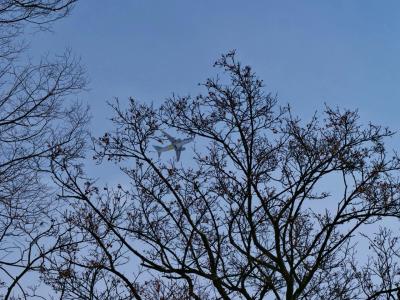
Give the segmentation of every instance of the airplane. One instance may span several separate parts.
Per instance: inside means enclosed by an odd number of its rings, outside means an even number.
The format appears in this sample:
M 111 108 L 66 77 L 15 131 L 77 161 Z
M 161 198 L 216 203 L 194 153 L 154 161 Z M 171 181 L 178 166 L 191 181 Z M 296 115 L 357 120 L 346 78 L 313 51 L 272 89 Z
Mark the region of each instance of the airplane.
M 162 130 L 161 130 L 171 143 L 170 145 L 166 146 L 163 147 L 154 145 L 153 147 L 155 148 L 158 154 L 159 159 L 160 157 L 162 152 L 170 151 L 171 150 L 175 150 L 176 154 L 177 161 L 179 161 L 180 157 L 182 151 L 186 149 L 182 146 L 193 141 L 194 140 L 194 136 L 184 139 L 177 139 L 168 134 Z

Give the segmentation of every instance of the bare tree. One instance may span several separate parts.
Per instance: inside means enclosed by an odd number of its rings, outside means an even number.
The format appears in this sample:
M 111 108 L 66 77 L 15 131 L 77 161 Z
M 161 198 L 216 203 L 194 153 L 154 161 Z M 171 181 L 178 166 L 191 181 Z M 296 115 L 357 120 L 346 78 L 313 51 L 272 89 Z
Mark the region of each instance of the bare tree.
M 249 67 L 241 65 L 232 52 L 221 57 L 214 65 L 225 72 L 216 79 L 208 79 L 203 85 L 206 92 L 195 97 L 171 97 L 158 109 L 131 99 L 126 109 L 117 101 L 112 105 L 114 129 L 95 141 L 95 157 L 100 163 L 105 159 L 114 161 L 127 177 L 131 185 L 120 185 L 114 188 L 97 186 L 95 181 L 85 178 L 82 169 L 54 163 L 54 179 L 63 189 L 61 197 L 75 208 L 65 215 L 71 230 L 90 241 L 49 260 L 46 266 L 47 278 L 55 286 L 63 286 L 67 298 L 91 299 L 176 299 L 217 299 L 395 299 L 399 289 L 399 238 L 385 226 L 385 221 L 399 218 L 399 157 L 385 149 L 384 140 L 394 134 L 387 129 L 371 124 L 362 127 L 356 111 L 326 108 L 322 118 L 316 115 L 307 123 L 294 116 L 289 107 L 277 107 L 277 98 L 264 92 L 263 84 Z M 179 134 L 197 136 L 192 158 L 179 163 L 170 160 L 157 158 L 151 146 L 164 137 L 159 129 L 175 130 Z M 376 228 L 376 236 L 366 235 L 369 249 L 361 249 L 357 245 L 365 234 Z M 68 276 L 54 276 L 61 265 L 68 265 Z M 169 297 L 156 294 L 172 280 Z
M 0 4 L 0 24 L 12 24 L 16 26 L 25 26 L 24 22 L 26 22 L 39 25 L 48 24 L 66 16 L 69 14 L 77 0 L 2 0 Z
M 23 55 L 28 45 L 22 41 L 24 29 L 33 25 L 40 29 L 49 28 L 52 22 L 67 15 L 76 1 L 72 0 L 47 0 L 19 1 L 9 0 L 0 2 L 0 298 L 5 299 L 25 299 L 29 297 L 40 297 L 37 292 L 39 288 L 39 275 L 23 281 L 33 271 L 39 271 L 47 254 L 64 247 L 70 247 L 74 244 L 57 219 L 58 204 L 55 199 L 48 174 L 51 160 L 62 154 L 64 159 L 72 162 L 81 156 L 84 147 L 88 117 L 87 108 L 77 102 L 66 101 L 68 97 L 76 94 L 86 86 L 86 80 L 80 62 L 68 51 L 54 58 L 44 57 L 37 63 L 26 61 Z

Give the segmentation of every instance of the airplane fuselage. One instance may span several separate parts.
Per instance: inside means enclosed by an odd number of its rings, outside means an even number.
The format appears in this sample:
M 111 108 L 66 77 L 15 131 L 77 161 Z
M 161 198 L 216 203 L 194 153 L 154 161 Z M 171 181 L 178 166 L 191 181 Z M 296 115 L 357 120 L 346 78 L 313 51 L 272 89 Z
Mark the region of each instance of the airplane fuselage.
M 162 131 L 167 138 L 168 138 L 171 143 L 172 144 L 163 147 L 161 146 L 154 146 L 160 158 L 161 152 L 171 151 L 169 150 L 175 150 L 176 154 L 177 161 L 179 161 L 180 155 L 183 150 L 185 150 L 184 145 L 193 141 L 194 137 L 183 139 L 176 139 L 171 136 L 165 132 L 163 131 Z
M 178 140 L 174 143 L 172 143 L 169 145 L 162 147 L 163 151 L 168 151 L 178 149 L 178 150 L 182 148 L 185 144 L 189 143 L 194 140 L 192 139 L 194 138 L 187 138 L 189 139 Z

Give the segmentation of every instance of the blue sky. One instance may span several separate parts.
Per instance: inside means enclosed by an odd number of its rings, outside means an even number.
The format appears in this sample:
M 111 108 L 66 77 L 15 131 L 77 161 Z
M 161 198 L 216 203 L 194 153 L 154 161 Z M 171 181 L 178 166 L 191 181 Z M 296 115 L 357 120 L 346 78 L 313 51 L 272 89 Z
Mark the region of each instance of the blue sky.
M 354 109 L 358 108 L 364 122 L 370 121 L 389 126 L 394 130 L 400 130 L 398 118 L 400 91 L 400 1 L 345 0 L 325 1 L 237 1 L 219 0 L 185 1 L 181 0 L 157 1 L 142 0 L 112 1 L 85 0 L 79 2 L 71 16 L 56 23 L 52 33 L 40 33 L 33 36 L 31 53 L 36 56 L 46 52 L 59 53 L 69 46 L 80 57 L 87 69 L 90 80 L 90 91 L 79 96 L 91 106 L 93 118 L 92 127 L 96 135 L 103 133 L 110 125 L 104 121 L 112 115 L 105 102 L 117 96 L 122 102 L 130 96 L 145 102 L 159 103 L 174 92 L 182 95 L 195 94 L 200 90 L 197 84 L 216 72 L 211 66 L 221 53 L 235 48 L 244 63 L 250 64 L 265 82 L 267 91 L 277 93 L 282 105 L 290 102 L 295 113 L 306 118 L 311 116 L 315 110 L 321 111 L 324 104 Z M 400 144 L 395 138 L 391 143 L 398 148 Z
M 82 58 L 91 80 L 91 91 L 82 97 L 88 100 L 96 116 L 107 114 L 104 102 L 115 96 L 124 97 L 133 96 L 145 101 L 160 101 L 174 92 L 183 93 L 195 93 L 198 89 L 196 84 L 212 73 L 211 64 L 221 53 L 236 48 L 242 61 L 251 65 L 265 81 L 268 90 L 278 93 L 282 103 L 290 102 L 301 113 L 321 108 L 323 103 L 357 108 L 368 117 L 397 127 L 396 117 L 400 92 L 400 38 L 400 3 L 396 1 L 263 1 L 176 1 L 150 1 L 146 0 L 112 1 L 84 0 L 78 3 L 71 16 L 56 23 L 53 34 L 44 33 L 35 36 L 34 47 L 37 52 L 61 52 L 65 47 L 69 47 Z

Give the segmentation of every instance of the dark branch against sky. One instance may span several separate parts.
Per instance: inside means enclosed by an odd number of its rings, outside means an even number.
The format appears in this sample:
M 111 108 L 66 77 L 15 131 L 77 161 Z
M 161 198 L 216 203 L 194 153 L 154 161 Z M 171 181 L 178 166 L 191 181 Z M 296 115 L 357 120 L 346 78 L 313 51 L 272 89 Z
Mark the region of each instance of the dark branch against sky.
M 26 20 L 32 27 L 27 28 L 19 27 L 12 28 L 17 36 L 24 33 L 26 37 L 29 56 L 36 59 L 49 53 L 57 55 L 66 61 L 66 73 L 70 78 L 65 94 L 73 98 L 79 98 L 90 105 L 93 118 L 90 127 L 95 138 L 101 135 L 113 127 L 105 121 L 112 116 L 112 110 L 107 103 L 111 103 L 115 113 L 120 114 L 116 119 L 117 131 L 111 139 L 107 132 L 98 142 L 105 147 L 104 153 L 97 149 L 98 158 L 105 158 L 109 155 L 111 161 L 120 155 L 142 160 L 150 167 L 154 169 L 151 179 L 139 176 L 142 166 L 136 161 L 135 172 L 123 169 L 135 181 L 148 180 L 158 186 L 160 177 L 166 188 L 178 199 L 178 203 L 172 203 L 170 207 L 178 206 L 177 211 L 182 210 L 183 219 L 187 218 L 194 229 L 193 234 L 198 235 L 205 245 L 204 249 L 208 251 L 209 262 L 212 278 L 214 287 L 223 298 L 228 299 L 230 294 L 224 291 L 230 283 L 224 283 L 224 278 L 215 279 L 213 276 L 218 277 L 218 262 L 213 262 L 211 253 L 213 247 L 207 246 L 207 239 L 214 240 L 201 232 L 206 229 L 193 225 L 204 217 L 201 217 L 193 223 L 191 219 L 196 217 L 188 215 L 184 204 L 179 203 L 179 182 L 167 181 L 178 170 L 159 167 L 169 174 L 165 177 L 145 150 L 157 134 L 156 130 L 173 128 L 174 134 L 181 129 L 181 134 L 196 134 L 200 137 L 208 138 L 206 131 L 214 132 L 211 124 L 215 125 L 221 120 L 207 119 L 206 123 L 198 125 L 193 119 L 180 124 L 178 119 L 186 115 L 194 116 L 182 108 L 181 116 L 178 109 L 174 109 L 173 105 L 187 102 L 191 107 L 209 105 L 208 100 L 203 103 L 198 99 L 190 105 L 189 98 L 179 98 L 188 94 L 196 95 L 201 88 L 196 84 L 204 81 L 207 77 L 215 75 L 215 71 L 210 66 L 221 54 L 233 49 L 237 50 L 236 59 L 252 66 L 264 83 L 263 88 L 269 95 L 263 98 L 264 94 L 257 94 L 254 99 L 266 99 L 267 107 L 261 107 L 258 111 L 270 113 L 270 108 L 275 105 L 275 99 L 279 99 L 278 105 L 291 104 L 292 110 L 282 109 L 282 116 L 289 113 L 288 128 L 272 128 L 300 142 L 295 148 L 283 138 L 281 147 L 289 158 L 293 153 L 294 161 L 299 164 L 299 170 L 294 170 L 291 166 L 283 168 L 289 177 L 302 172 L 301 167 L 307 166 L 307 154 L 311 153 L 316 162 L 327 158 L 326 166 L 335 165 L 335 171 L 343 171 L 343 179 L 351 172 L 360 172 L 362 178 L 370 173 L 378 178 L 375 173 L 382 173 L 385 182 L 374 182 L 366 184 L 357 181 L 358 175 L 354 177 L 356 195 L 364 199 L 374 210 L 375 217 L 380 219 L 380 214 L 391 214 L 396 217 L 397 211 L 392 203 L 389 209 L 384 205 L 377 205 L 373 201 L 397 186 L 397 181 L 386 173 L 398 169 L 397 160 L 387 171 L 379 161 L 373 161 L 371 157 L 382 155 L 381 160 L 385 161 L 386 155 L 382 149 L 381 138 L 393 136 L 387 129 L 370 126 L 366 132 L 359 129 L 358 122 L 366 124 L 370 121 L 386 126 L 395 131 L 399 130 L 398 114 L 400 90 L 398 83 L 400 78 L 400 61 L 398 57 L 400 46 L 398 35 L 400 31 L 400 19 L 398 15 L 400 4 L 395 1 L 386 1 L 385 5 L 372 1 L 337 1 L 333 2 L 307 1 L 292 3 L 285 1 L 254 1 L 247 3 L 240 1 L 204 1 L 198 2 L 176 1 L 160 2 L 136 1 L 100 2 L 93 0 L 75 2 L 75 0 L 59 2 L 68 6 L 51 6 L 59 1 L 38 1 L 34 2 L 14 1 L 4 1 L 4 10 L 11 4 L 17 5 L 13 9 L 14 13 L 8 21 L 1 17 L 2 8 L 0 4 L 0 23 L 11 24 Z M 111 263 L 108 269 L 100 269 L 105 266 L 94 260 L 83 261 L 86 265 L 76 264 L 77 268 L 100 270 L 103 275 L 109 271 L 116 276 L 124 277 L 117 274 L 121 269 L 116 268 L 111 264 L 125 259 L 125 250 L 130 251 L 139 257 L 155 270 L 166 267 L 163 271 L 181 275 L 188 282 L 190 291 L 193 283 L 197 287 L 202 286 L 196 281 L 192 282 L 175 270 L 169 268 L 168 264 L 159 266 L 152 265 L 154 261 L 146 261 L 147 257 L 136 251 L 125 238 L 119 235 L 118 228 L 111 222 L 120 222 L 120 215 L 111 215 L 109 220 L 106 213 L 102 214 L 102 209 L 108 213 L 108 204 L 113 208 L 121 208 L 121 216 L 124 208 L 120 201 L 121 198 L 128 199 L 130 195 L 124 191 L 125 185 L 130 179 L 120 173 L 109 172 L 116 169 L 107 164 L 98 166 L 86 161 L 88 174 L 99 178 L 98 183 L 106 182 L 111 186 L 116 185 L 116 190 L 104 188 L 102 196 L 92 203 L 92 196 L 98 194 L 98 188 L 92 181 L 82 182 L 85 177 L 80 166 L 70 167 L 84 146 L 78 142 L 76 149 L 51 144 L 51 171 L 62 190 L 59 195 L 62 200 L 76 198 L 82 201 L 70 210 L 77 209 L 76 215 L 64 213 L 66 224 L 72 227 L 61 234 L 70 248 L 60 251 L 68 255 L 74 251 L 75 243 L 92 243 Z M 290 260 L 284 261 L 278 252 L 274 258 L 276 248 L 272 253 L 272 265 L 283 277 L 278 280 L 278 284 L 274 293 L 280 295 L 283 281 L 288 290 L 287 294 L 296 297 L 308 288 L 307 284 L 315 270 L 308 270 L 308 262 L 300 273 L 296 274 L 297 284 L 291 282 L 290 275 L 286 273 L 286 265 Z M 76 124 L 77 135 L 65 142 L 73 144 L 75 140 L 82 142 L 86 132 L 77 130 L 89 119 L 83 106 L 77 105 L 66 115 L 69 123 Z M 279 231 L 279 222 L 286 222 L 283 228 L 295 228 L 295 221 L 304 225 L 310 216 L 306 214 L 300 218 L 296 215 L 286 218 L 285 203 L 276 222 L 274 215 L 266 215 L 274 226 L 274 231 Z M 256 79 L 247 67 L 232 69 L 232 73 L 239 79 L 230 83 L 243 87 L 243 95 L 249 92 L 246 78 Z M 58 280 L 64 276 L 66 281 L 73 275 L 71 269 L 58 265 L 60 258 L 52 257 L 51 264 L 56 265 L 54 278 L 50 276 L 48 280 L 55 280 L 52 284 L 59 284 Z M 337 130 L 332 131 L 333 138 L 323 135 L 330 130 L 321 129 L 313 115 L 317 111 L 321 112 L 325 110 L 327 120 L 322 121 L 333 127 L 338 126 Z M 351 153 L 345 150 L 355 146 L 341 138 L 341 130 L 358 143 L 372 143 L 371 149 L 366 152 L 357 148 Z M 299 194 L 304 193 L 303 199 L 321 200 L 329 196 L 324 194 L 320 196 L 308 195 L 306 188 L 302 188 L 298 194 L 296 190 L 292 198 L 294 204 Z M 246 140 L 248 131 L 253 131 L 236 120 L 232 127 L 237 129 L 242 142 Z M 306 134 L 302 135 L 301 122 L 297 122 L 296 115 L 300 116 L 311 124 L 308 129 L 316 134 L 310 137 Z M 226 90 L 216 82 L 210 81 L 204 85 L 209 90 L 217 90 L 224 97 Z M 85 65 L 86 75 L 90 78 L 89 90 L 76 96 L 75 90 L 82 90 L 86 85 L 86 76 L 84 79 L 80 61 Z M 249 182 L 246 198 L 251 199 L 253 174 L 243 168 L 245 177 Z M 146 202 L 144 195 L 148 193 L 149 198 L 158 203 L 153 191 L 143 191 L 137 195 L 137 203 Z M 117 252 L 120 256 L 114 261 L 108 249 L 113 242 L 122 246 Z M 118 126 L 127 125 L 135 136 L 119 136 Z M 377 240 L 381 239 L 390 243 L 392 236 L 389 231 L 381 230 L 376 237 Z M 139 129 L 127 119 L 144 116 L 138 119 L 138 124 L 145 118 L 151 121 Z M 159 118 L 153 116 L 153 108 L 149 104 L 154 103 L 155 111 L 170 96 L 169 102 L 164 103 L 165 110 L 159 113 Z M 385 247 L 386 243 L 374 244 L 376 240 L 370 239 L 371 246 L 377 254 Z M 252 152 L 242 143 L 248 164 L 253 168 Z M 193 161 L 191 151 L 184 151 L 182 162 L 190 165 Z M 126 278 L 126 284 L 129 291 L 139 298 L 137 287 Z M 135 146 L 145 145 L 139 150 L 124 148 L 124 142 L 136 142 Z M 322 227 L 330 228 L 329 222 L 319 215 L 316 219 L 320 221 Z M 124 112 L 130 95 L 139 101 L 129 100 L 132 108 L 128 114 Z M 232 102 L 231 107 L 233 116 L 237 113 L 245 115 L 242 110 L 235 111 L 239 106 Z M 389 147 L 399 148 L 400 144 L 396 139 L 389 139 Z M 105 140 L 112 141 L 111 145 L 117 153 L 107 153 L 108 142 L 103 145 Z M 84 230 L 83 235 L 69 236 L 69 232 L 80 229 Z M 236 61 L 231 65 L 222 59 L 218 65 L 229 69 Z M 248 107 L 244 111 L 253 111 L 251 97 L 247 97 Z M 186 294 L 186 286 L 173 286 L 181 293 Z M 314 206 L 318 209 L 325 209 L 331 205 L 322 203 Z M 217 99 L 213 108 L 226 109 Z M 45 74 L 51 79 L 55 76 L 60 69 Z M 204 295 L 202 290 L 191 290 L 192 295 Z M 369 286 L 364 286 L 365 295 L 374 295 L 373 291 L 368 292 Z M 341 217 L 333 223 L 347 222 L 346 216 Z M 228 149 L 220 148 L 221 153 L 226 150 L 228 155 L 237 155 Z M 383 289 L 383 293 L 395 288 L 389 284 Z M 327 185 L 332 188 L 336 183 L 328 178 Z M 290 266 L 290 274 L 298 272 L 297 267 Z M 357 217 L 353 214 L 355 222 L 362 222 L 363 216 Z M 309 184 L 310 176 L 298 179 Z M 253 81 L 257 91 L 262 85 L 257 81 Z M 146 225 L 152 230 L 154 225 L 148 219 Z M 29 97 L 30 88 L 25 88 L 23 93 Z M 134 224 L 137 231 L 141 234 L 141 225 Z M 212 135 L 210 140 L 220 143 L 219 139 Z M 57 230 L 61 232 L 65 225 L 61 222 Z M 155 290 L 160 289 L 157 279 L 154 283 Z M 42 10 L 41 3 L 48 3 L 46 9 Z M 50 87 L 49 97 L 56 97 Z M 237 146 L 232 140 L 235 149 L 241 149 L 240 142 Z M 251 243 L 246 257 L 251 257 Z M 285 183 L 292 188 L 291 178 Z M 263 202 L 262 192 L 256 195 Z M 264 246 L 256 245 L 265 254 Z M 351 110 L 336 110 L 336 106 Z M 69 156 L 69 160 L 62 160 L 63 155 Z M 36 10 L 38 14 L 30 13 L 31 8 Z M 354 278 L 360 279 L 356 273 L 351 273 Z M 252 141 L 255 135 L 250 132 L 249 136 Z M 96 234 L 104 229 L 104 236 Z M 389 247 L 391 252 L 395 253 L 395 247 Z M 118 97 L 120 102 L 113 101 L 113 97 Z M 74 55 L 80 56 L 82 60 L 76 60 Z M 319 164 L 315 167 L 311 161 L 310 166 L 319 169 Z M 69 7 L 75 6 L 72 15 Z M 216 159 L 213 166 L 219 169 Z M 77 173 L 68 174 L 71 168 Z M 275 279 L 273 273 L 270 278 L 272 283 Z M 336 264 L 336 257 L 329 261 Z M 213 94 L 209 94 L 210 99 L 215 100 Z M 344 146 L 342 150 L 339 146 L 342 141 Z M 360 120 L 357 112 L 353 112 L 356 108 L 360 114 Z M 201 143 L 195 144 L 201 147 L 206 145 Z M 351 193 L 349 203 L 354 200 Z M 236 291 L 246 295 L 247 291 Z M 205 131 L 198 131 L 204 125 Z M 199 189 L 195 182 L 193 189 Z M 347 178 L 343 183 L 347 188 Z M 301 258 L 299 265 L 305 263 Z M 226 54 L 229 59 L 234 55 Z M 48 19 L 48 13 L 54 17 Z M 8 122 L 7 116 L 2 122 Z M 131 150 L 137 154 L 131 156 Z M 336 161 L 340 166 L 336 170 Z M 264 216 L 258 222 L 264 222 Z M 155 246 L 161 246 L 158 240 Z M 292 284 L 290 292 L 288 282 Z M 168 155 L 165 162 L 170 162 Z M 203 162 L 208 162 L 207 155 Z M 367 271 L 362 276 L 368 277 Z M 164 118 L 169 114 L 170 120 Z M 342 237 L 335 236 L 339 241 Z M 34 8 L 30 3 L 36 3 Z M 74 76 L 80 80 L 74 81 Z M 350 246 L 344 249 L 354 249 Z M 333 286 L 331 291 L 337 291 Z M 255 290 L 249 290 L 249 295 Z M 144 103 L 144 107 L 137 104 Z M 161 199 L 158 204 L 163 205 Z M 88 272 L 88 279 L 92 274 Z M 250 230 L 257 231 L 255 227 Z M 51 26 L 46 22 L 51 21 Z M 318 144 L 319 138 L 322 145 Z M 260 290 L 260 295 L 265 292 Z M 62 59 L 58 62 L 62 65 Z M 374 154 L 370 156 L 368 151 Z

